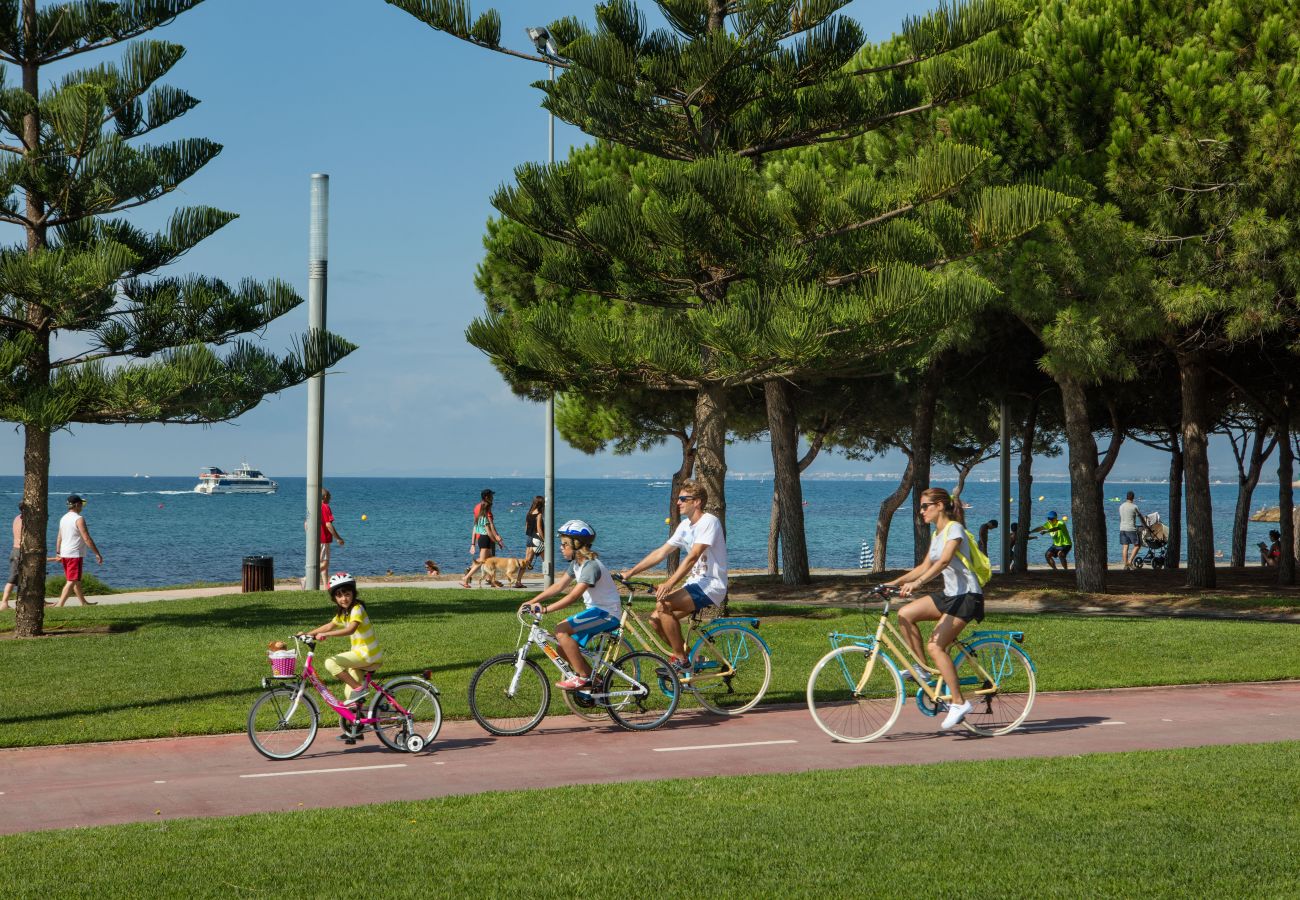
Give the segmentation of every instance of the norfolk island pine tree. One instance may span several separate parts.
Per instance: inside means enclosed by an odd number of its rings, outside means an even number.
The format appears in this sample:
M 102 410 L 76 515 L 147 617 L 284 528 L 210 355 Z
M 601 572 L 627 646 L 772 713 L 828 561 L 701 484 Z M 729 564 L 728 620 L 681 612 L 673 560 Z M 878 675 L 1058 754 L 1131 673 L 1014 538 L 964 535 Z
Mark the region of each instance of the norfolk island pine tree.
M 162 231 L 150 234 L 132 225 L 123 214 L 172 192 L 219 153 L 220 145 L 199 137 L 146 145 L 140 139 L 180 117 L 199 102 L 183 91 L 158 82 L 183 57 L 183 47 L 143 37 L 199 4 L 200 0 L 38 3 L 34 0 L 0 1 L 0 60 L 4 78 L 17 69 L 21 86 L 0 85 L 0 221 L 21 228 L 23 241 L 0 249 L 0 418 L 20 424 L 25 434 L 22 567 L 15 633 L 27 637 L 42 633 L 51 432 L 70 424 L 212 423 L 236 418 L 266 397 L 327 369 L 354 349 L 348 341 L 328 333 L 307 333 L 282 357 L 267 352 L 245 338 L 302 303 L 286 283 L 245 281 L 236 286 L 200 276 L 152 277 L 232 219 L 233 214 L 205 207 L 178 208 Z M 46 68 L 125 43 L 120 60 L 65 72 L 57 81 L 42 79 Z

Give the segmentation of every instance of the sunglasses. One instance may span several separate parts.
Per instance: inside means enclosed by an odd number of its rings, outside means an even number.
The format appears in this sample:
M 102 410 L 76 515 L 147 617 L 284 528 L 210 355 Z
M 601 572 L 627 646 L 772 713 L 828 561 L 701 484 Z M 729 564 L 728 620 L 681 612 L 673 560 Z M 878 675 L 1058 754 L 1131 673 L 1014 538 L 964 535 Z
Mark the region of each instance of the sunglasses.
M 699 499 L 698 498 L 690 495 L 680 495 L 676 498 L 678 502 L 687 502 Z
M 919 504 L 918 509 L 923 510 L 932 507 L 936 506 L 940 506 L 941 504 L 937 502 L 923 502 Z

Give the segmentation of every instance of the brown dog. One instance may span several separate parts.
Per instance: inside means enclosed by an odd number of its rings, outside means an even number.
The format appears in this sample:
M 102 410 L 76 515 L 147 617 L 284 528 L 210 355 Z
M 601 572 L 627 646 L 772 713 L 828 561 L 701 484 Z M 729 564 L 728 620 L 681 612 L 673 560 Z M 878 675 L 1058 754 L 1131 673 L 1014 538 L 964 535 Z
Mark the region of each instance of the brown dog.
M 524 560 L 519 558 L 491 557 L 481 563 L 478 575 L 478 584 L 481 588 L 486 581 L 498 587 L 504 586 L 501 582 L 502 578 L 512 585 L 522 577 L 523 573 L 532 569 L 531 562 L 526 566 Z

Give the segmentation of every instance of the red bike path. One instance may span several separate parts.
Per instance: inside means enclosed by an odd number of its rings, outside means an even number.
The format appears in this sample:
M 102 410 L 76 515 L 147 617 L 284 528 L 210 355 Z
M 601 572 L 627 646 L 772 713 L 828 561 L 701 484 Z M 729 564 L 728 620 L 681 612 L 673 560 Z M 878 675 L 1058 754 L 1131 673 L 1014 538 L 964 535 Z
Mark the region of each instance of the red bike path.
M 1300 738 L 1300 724 L 1293 712 L 1300 704 L 1300 681 L 1038 694 L 1030 719 L 1016 733 L 996 738 L 980 738 L 963 731 L 939 733 L 936 722 L 909 704 L 887 736 L 867 744 L 838 744 L 818 729 L 804 706 L 762 708 L 730 720 L 688 710 L 656 732 L 633 733 L 567 716 L 548 718 L 528 736 L 491 737 L 472 721 L 447 721 L 431 749 L 414 756 L 383 749 L 372 734 L 353 748 L 336 741 L 337 729 L 323 729 L 305 756 L 277 763 L 257 755 L 244 734 L 0 750 L 0 834 L 81 826 L 330 807 L 501 790 L 731 774 L 755 774 L 953 761 L 1056 756 L 1239 743 L 1264 743 Z M 335 789 L 346 776 L 350 791 L 343 797 Z

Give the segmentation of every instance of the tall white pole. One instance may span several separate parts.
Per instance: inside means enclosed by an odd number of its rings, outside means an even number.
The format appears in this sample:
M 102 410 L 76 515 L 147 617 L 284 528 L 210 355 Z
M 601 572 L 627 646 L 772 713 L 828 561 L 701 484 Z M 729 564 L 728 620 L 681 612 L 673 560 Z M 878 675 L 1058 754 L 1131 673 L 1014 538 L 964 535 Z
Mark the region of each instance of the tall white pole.
M 545 585 L 550 586 L 554 583 L 555 575 L 555 418 L 554 392 L 547 398 L 545 412 L 544 508 L 544 553 L 543 564 Z M 555 118 L 553 113 L 548 116 L 548 163 L 553 164 L 555 160 Z M 549 65 L 549 76 L 551 83 L 555 81 L 555 66 Z
M 319 568 L 321 501 L 323 458 L 323 414 L 325 383 L 322 373 L 311 377 L 308 384 L 306 511 L 307 515 L 305 577 L 304 585 L 307 590 L 320 590 Z M 309 278 L 308 295 L 309 335 L 314 336 L 324 332 L 326 324 L 328 204 L 329 176 L 325 174 L 312 174 L 311 179 L 309 247 Z

